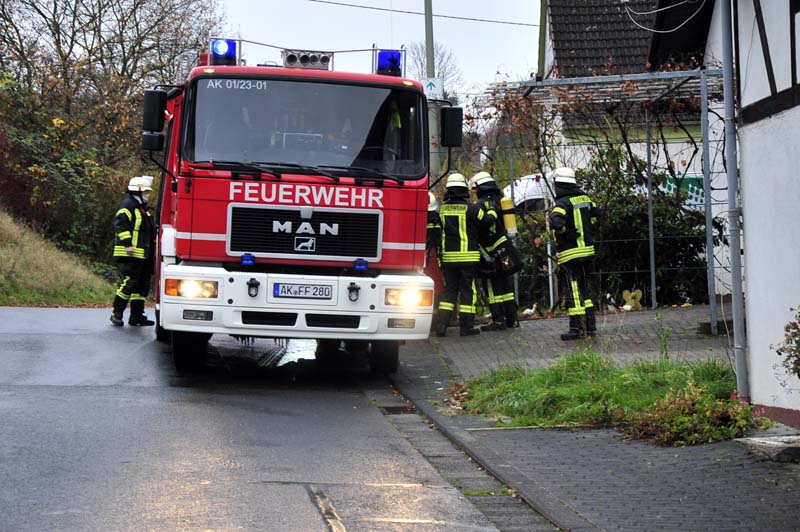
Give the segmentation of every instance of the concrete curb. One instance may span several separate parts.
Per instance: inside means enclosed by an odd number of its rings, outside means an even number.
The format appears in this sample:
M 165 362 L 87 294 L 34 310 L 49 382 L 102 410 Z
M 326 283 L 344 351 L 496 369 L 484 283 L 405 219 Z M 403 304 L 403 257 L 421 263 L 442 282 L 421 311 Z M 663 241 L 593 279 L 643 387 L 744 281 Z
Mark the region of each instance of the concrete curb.
M 390 378 L 399 391 L 423 414 L 434 423 L 439 430 L 451 441 L 496 478 L 511 488 L 534 509 L 562 530 L 579 532 L 598 531 L 603 530 L 576 510 L 541 486 L 515 467 L 507 464 L 505 459 L 488 448 L 482 446 L 466 431 L 458 427 L 448 416 L 441 414 L 426 396 L 425 389 L 409 380 L 405 381 L 396 375 Z M 430 351 L 428 355 L 438 357 L 431 345 L 426 343 Z

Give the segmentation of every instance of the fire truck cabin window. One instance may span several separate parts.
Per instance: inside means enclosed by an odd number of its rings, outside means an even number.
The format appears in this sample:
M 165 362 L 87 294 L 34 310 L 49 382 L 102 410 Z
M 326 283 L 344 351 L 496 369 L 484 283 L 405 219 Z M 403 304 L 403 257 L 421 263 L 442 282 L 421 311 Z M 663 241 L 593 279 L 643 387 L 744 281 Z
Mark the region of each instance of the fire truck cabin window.
M 186 155 L 192 161 L 222 160 L 226 161 L 288 163 L 318 166 L 364 167 L 401 177 L 420 177 L 425 171 L 422 101 L 419 94 L 410 90 L 322 83 L 229 78 L 225 79 L 201 79 L 197 81 L 192 129 L 187 136 Z

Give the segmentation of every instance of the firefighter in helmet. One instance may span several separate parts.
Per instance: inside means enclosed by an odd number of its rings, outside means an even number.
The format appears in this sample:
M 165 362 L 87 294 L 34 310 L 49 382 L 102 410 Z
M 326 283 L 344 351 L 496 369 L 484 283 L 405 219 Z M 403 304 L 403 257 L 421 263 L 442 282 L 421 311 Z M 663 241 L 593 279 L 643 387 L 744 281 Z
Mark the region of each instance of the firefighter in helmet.
M 595 252 L 593 241 L 593 226 L 601 213 L 596 205 L 586 193 L 577 186 L 574 169 L 563 167 L 555 170 L 554 174 L 555 196 L 555 204 L 549 216 L 551 228 L 555 234 L 558 265 L 562 273 L 562 289 L 566 296 L 568 314 L 570 319 L 568 331 L 560 336 L 563 341 L 573 340 L 596 333 L 596 323 L 594 306 L 589 293 L 589 283 L 592 272 Z
M 492 319 L 491 323 L 480 327 L 484 331 L 493 331 L 519 327 L 517 315 L 517 306 L 511 277 L 495 266 L 494 255 L 500 247 L 511 244 L 507 237 L 500 202 L 503 195 L 493 177 L 488 172 L 482 171 L 475 174 L 469 181 L 470 189 L 476 194 L 480 217 L 487 219 L 479 232 L 479 242 L 484 267 L 478 270 L 484 282 Z
M 466 180 L 462 174 L 454 173 L 447 178 L 445 194 L 440 210 L 442 230 L 441 260 L 445 289 L 440 302 L 435 331 L 436 336 L 445 336 L 448 324 L 458 300 L 460 336 L 477 335 L 481 330 L 474 328 L 477 297 L 475 282 L 475 270 L 480 258 L 478 239 L 478 230 L 481 224 L 478 205 L 470 203 L 470 194 Z
M 150 278 L 153 272 L 154 249 L 156 234 L 155 225 L 148 207 L 149 196 L 152 190 L 153 176 L 137 176 L 130 179 L 127 188 L 127 195 L 120 204 L 114 218 L 115 242 L 113 255 L 123 277 L 114 297 L 111 323 L 116 326 L 123 326 L 123 312 L 130 301 L 129 326 L 151 326 L 155 323 L 144 314 L 144 304 L 150 288 Z
M 426 237 L 426 249 L 425 274 L 429 276 L 434 282 L 434 302 L 437 306 L 444 289 L 444 282 L 441 271 L 440 262 L 442 238 L 442 232 L 441 219 L 439 215 L 439 204 L 437 199 L 433 193 L 429 191 L 428 196 L 429 201 L 428 206 Z M 432 326 L 436 325 L 435 312 Z

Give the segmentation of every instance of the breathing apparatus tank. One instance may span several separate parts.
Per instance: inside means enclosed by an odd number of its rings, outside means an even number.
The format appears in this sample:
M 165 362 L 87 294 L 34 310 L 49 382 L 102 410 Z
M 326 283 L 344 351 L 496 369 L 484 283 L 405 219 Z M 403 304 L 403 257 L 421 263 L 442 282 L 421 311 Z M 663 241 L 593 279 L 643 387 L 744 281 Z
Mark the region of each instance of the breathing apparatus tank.
M 501 211 L 503 216 L 503 220 L 507 234 L 511 238 L 515 238 L 518 232 L 517 227 L 514 202 L 510 197 L 503 196 L 500 201 Z

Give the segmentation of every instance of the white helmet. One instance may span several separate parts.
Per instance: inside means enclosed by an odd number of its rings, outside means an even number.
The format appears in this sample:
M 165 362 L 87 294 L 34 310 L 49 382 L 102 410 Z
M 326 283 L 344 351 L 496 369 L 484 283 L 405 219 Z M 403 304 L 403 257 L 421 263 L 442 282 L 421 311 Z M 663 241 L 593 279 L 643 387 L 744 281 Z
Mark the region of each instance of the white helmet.
M 428 194 L 429 202 L 428 207 L 428 211 L 438 211 L 439 206 L 437 200 L 435 196 L 432 192 L 429 191 Z
M 453 173 L 448 176 L 446 183 L 446 188 L 460 187 L 467 188 L 467 180 L 462 174 L 458 173 Z
M 136 176 L 131 178 L 128 184 L 127 190 L 131 192 L 143 192 L 152 190 L 152 186 L 153 176 Z
M 469 188 L 474 189 L 483 184 L 493 182 L 495 181 L 491 175 L 487 171 L 482 171 L 475 174 L 469 181 Z
M 572 168 L 566 167 L 559 167 L 554 172 L 554 179 L 555 183 L 576 184 L 575 172 Z

